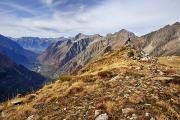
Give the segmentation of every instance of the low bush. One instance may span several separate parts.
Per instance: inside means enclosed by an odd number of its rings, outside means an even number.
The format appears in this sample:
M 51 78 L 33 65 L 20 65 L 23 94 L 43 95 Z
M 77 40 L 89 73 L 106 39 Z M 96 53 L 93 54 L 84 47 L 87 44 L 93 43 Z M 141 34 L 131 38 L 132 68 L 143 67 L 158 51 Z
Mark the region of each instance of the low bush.
M 61 76 L 59 77 L 60 81 L 64 82 L 67 81 L 71 81 L 72 77 L 67 75 L 63 75 L 65 76 Z
M 127 55 L 129 57 L 133 57 L 134 56 L 134 52 L 132 50 L 128 52 Z
M 102 71 L 98 73 L 98 77 L 99 76 L 103 78 L 110 78 L 114 76 L 113 72 L 106 70 L 107 71 Z

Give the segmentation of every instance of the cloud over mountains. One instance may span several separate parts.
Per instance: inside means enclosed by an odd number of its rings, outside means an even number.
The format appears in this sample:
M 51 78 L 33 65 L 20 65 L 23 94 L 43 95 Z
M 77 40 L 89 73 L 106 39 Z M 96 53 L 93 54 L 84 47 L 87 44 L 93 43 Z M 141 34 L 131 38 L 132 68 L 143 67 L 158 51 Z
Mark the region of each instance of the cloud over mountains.
M 139 0 L 97 0 L 35 0 L 0 0 L 0 16 L 1 20 L 0 25 L 0 34 L 2 34 L 15 37 L 28 36 L 53 37 L 64 36 L 70 36 L 74 35 L 79 32 L 82 32 L 88 34 L 93 34 L 98 33 L 104 35 L 110 32 L 118 31 L 120 29 L 124 28 L 134 32 L 139 35 L 143 34 L 156 29 L 169 23 L 172 23 L 180 20 L 180 14 L 179 10 L 180 6 L 180 0 L 153 0 L 149 1 Z

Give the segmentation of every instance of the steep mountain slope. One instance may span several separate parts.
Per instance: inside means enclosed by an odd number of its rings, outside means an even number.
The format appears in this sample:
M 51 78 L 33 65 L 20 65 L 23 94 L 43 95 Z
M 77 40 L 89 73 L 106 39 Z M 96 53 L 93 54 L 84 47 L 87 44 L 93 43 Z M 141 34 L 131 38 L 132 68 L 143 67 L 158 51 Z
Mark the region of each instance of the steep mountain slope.
M 43 65 L 44 66 L 50 66 L 47 68 L 52 68 L 53 65 L 55 69 L 51 70 L 55 75 L 64 74 L 74 73 L 84 66 L 90 60 L 93 58 L 97 57 L 110 50 L 114 50 L 125 44 L 126 41 L 131 38 L 131 39 L 136 38 L 134 34 L 125 30 L 122 30 L 114 34 L 106 36 L 108 37 L 103 37 L 99 35 L 85 35 L 81 33 L 72 38 L 67 41 L 63 42 L 59 42 L 51 46 L 46 50 L 39 56 L 39 59 Z M 43 68 L 42 71 L 44 71 Z
M 64 40 L 67 38 L 47 38 L 31 37 L 21 37 L 23 38 L 18 38 L 14 39 L 15 41 L 25 49 L 32 51 L 36 53 L 40 53 L 50 46 L 52 44 L 58 41 Z
M 11 98 L 17 95 L 18 93 L 23 94 L 27 93 L 33 90 L 37 89 L 41 87 L 45 80 L 45 78 L 38 74 L 34 72 L 30 71 L 23 66 L 22 65 L 18 65 L 12 61 L 4 55 L 0 53 L 0 101 L 6 100 Z
M 19 45 L 14 41 L 2 35 L 0 35 L 0 53 L 3 53 L 4 54 L 14 61 L 18 64 L 21 64 L 26 66 L 27 67 L 31 67 L 36 60 L 37 54 L 34 53 L 30 51 L 26 50 Z
M 178 22 L 172 25 L 168 25 L 158 30 L 145 35 L 141 37 L 137 38 L 137 40 L 133 40 L 133 44 L 135 48 L 137 48 L 141 49 L 147 53 L 148 54 L 152 56 L 164 56 L 175 55 L 179 56 L 180 54 L 180 23 Z
M 180 72 L 173 68 L 159 63 L 156 59 L 144 58 L 142 54 L 134 49 L 122 47 L 122 49 L 104 54 L 104 56 L 90 62 L 75 76 L 61 76 L 55 83 L 45 86 L 39 91 L 21 98 L 20 97 L 7 102 L 0 105 L 1 114 L 0 119 L 6 119 L 10 120 L 19 119 L 17 120 L 26 119 L 42 119 L 55 120 L 60 119 L 75 120 L 77 119 L 94 120 L 121 120 L 125 119 L 136 120 L 176 120 L 180 119 L 179 110 L 179 103 L 180 99 L 178 96 L 180 89 Z M 18 105 L 11 102 L 13 101 L 19 101 Z M 140 60 L 136 58 L 140 56 Z

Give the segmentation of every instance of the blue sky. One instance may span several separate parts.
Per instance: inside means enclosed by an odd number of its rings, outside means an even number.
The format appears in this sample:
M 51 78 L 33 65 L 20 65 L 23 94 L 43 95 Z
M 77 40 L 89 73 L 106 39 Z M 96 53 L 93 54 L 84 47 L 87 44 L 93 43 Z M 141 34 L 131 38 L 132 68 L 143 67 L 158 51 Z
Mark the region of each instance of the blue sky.
M 104 35 L 118 31 L 121 29 L 126 29 L 133 32 L 138 35 L 142 35 L 154 30 L 158 29 L 168 24 L 171 24 L 175 22 L 180 21 L 180 0 L 0 0 L 0 34 L 13 37 L 31 36 L 46 37 L 74 36 L 78 33 L 93 34 L 99 34 Z

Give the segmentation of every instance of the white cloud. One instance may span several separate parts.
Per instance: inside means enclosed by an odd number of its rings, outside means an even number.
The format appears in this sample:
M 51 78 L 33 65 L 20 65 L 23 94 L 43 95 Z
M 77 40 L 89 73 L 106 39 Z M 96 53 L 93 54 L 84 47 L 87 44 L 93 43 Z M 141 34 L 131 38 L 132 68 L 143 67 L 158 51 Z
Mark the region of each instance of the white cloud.
M 42 2 L 48 5 L 51 5 L 52 4 L 54 0 L 41 0 Z
M 56 10 L 54 10 L 53 15 L 43 16 L 43 10 L 42 12 L 42 16 L 37 16 L 29 18 L 18 18 L 12 15 L 6 14 L 0 14 L 0 16 L 2 19 L 0 23 L 0 33 L 6 35 L 19 37 L 22 36 L 34 36 L 47 37 L 70 36 L 77 34 L 78 32 L 82 32 L 88 34 L 93 34 L 97 33 L 104 34 L 117 31 L 124 28 L 134 32 L 138 34 L 143 34 L 159 28 L 167 24 L 175 22 L 180 20 L 180 11 L 179 13 L 180 4 L 179 0 L 153 0 L 149 1 L 139 0 L 128 0 L 124 1 L 118 0 L 108 0 L 103 3 L 88 10 L 84 10 L 85 8 L 83 7 L 77 11 L 71 11 L 67 12 Z M 52 4 L 53 0 L 42 0 L 48 4 Z

